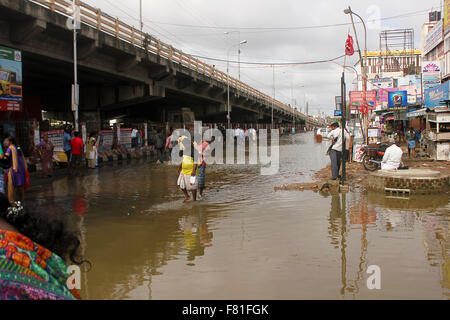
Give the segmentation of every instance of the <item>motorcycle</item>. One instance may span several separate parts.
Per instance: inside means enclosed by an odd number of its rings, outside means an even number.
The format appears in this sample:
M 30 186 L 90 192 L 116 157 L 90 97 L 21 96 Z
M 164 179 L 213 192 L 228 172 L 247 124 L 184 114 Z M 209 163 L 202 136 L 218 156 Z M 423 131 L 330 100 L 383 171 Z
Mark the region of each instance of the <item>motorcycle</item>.
M 362 162 L 364 166 L 365 169 L 372 172 L 381 169 L 381 163 L 387 148 L 388 148 L 388 145 L 384 144 L 377 144 L 375 145 L 367 145 L 362 147 L 360 151 L 362 155 Z

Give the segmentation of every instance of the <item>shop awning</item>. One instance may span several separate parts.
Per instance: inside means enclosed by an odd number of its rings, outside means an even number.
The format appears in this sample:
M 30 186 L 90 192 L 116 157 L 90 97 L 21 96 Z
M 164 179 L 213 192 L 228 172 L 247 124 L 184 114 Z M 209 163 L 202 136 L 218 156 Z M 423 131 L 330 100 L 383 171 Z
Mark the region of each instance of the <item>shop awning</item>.
M 426 115 L 426 111 L 427 109 L 425 108 L 423 109 L 422 109 L 414 111 L 407 113 L 406 117 L 411 118 L 417 117 L 424 116 Z

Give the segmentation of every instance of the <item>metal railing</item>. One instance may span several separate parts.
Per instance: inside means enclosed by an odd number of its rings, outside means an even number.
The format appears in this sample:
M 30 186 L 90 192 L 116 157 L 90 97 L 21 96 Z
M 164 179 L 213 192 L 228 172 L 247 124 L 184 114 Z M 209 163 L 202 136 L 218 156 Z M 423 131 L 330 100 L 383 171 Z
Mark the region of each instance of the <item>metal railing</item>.
M 202 61 L 171 46 L 150 35 L 139 30 L 103 12 L 99 9 L 91 6 L 81 1 L 76 0 L 80 8 L 80 20 L 83 23 L 147 51 L 160 56 L 168 60 L 207 76 L 227 85 L 227 74 Z M 229 78 L 230 87 L 233 87 L 247 96 L 262 99 L 270 105 L 274 104 L 274 109 L 278 108 L 302 118 L 318 123 L 318 122 L 283 103 L 267 95 L 232 77 Z M 72 11 L 72 3 L 67 0 L 27 0 L 41 5 L 54 12 L 69 16 Z

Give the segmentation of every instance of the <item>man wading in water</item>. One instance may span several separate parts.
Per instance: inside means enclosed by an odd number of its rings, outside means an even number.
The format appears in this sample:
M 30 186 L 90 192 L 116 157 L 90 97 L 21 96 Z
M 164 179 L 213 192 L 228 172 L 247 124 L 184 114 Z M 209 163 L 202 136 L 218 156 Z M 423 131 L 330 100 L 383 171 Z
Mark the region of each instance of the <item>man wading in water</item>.
M 192 192 L 193 201 L 197 201 L 198 177 L 198 169 L 201 164 L 201 157 L 194 145 L 187 137 L 182 142 L 185 147 L 179 152 L 183 154 L 182 162 L 178 169 L 179 178 L 177 184 L 183 192 L 185 196 L 184 202 L 190 201 L 188 190 Z

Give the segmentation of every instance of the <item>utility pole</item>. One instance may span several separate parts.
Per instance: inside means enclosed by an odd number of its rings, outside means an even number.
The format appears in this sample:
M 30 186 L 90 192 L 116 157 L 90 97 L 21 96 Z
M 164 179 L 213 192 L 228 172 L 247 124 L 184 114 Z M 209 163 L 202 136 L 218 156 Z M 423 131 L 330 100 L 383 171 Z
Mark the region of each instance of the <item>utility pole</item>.
M 77 45 L 77 29 L 79 26 L 80 17 L 80 13 L 79 8 L 77 4 L 77 0 L 73 0 L 73 47 L 74 69 L 74 84 L 72 87 L 72 110 L 74 114 L 75 131 L 79 131 L 79 89 L 78 80 Z
M 275 67 L 276 66 L 272 65 L 273 71 L 273 95 L 272 104 L 271 127 L 273 130 L 274 126 L 274 111 L 275 93 Z
M 143 29 L 143 16 L 142 11 L 143 7 L 142 4 L 142 0 L 139 0 L 140 4 L 140 30 L 142 33 Z
M 363 103 L 362 110 L 364 110 L 363 116 L 364 118 L 364 130 L 363 137 L 367 145 L 368 141 L 368 115 L 369 109 L 368 111 L 367 96 L 367 74 L 365 66 L 365 59 L 367 59 L 367 31 L 365 23 L 363 19 L 357 14 L 352 11 L 350 6 L 346 9 L 344 11 L 345 14 L 350 14 L 352 24 L 358 49 L 360 59 L 363 84 Z M 355 25 L 354 22 L 353 15 L 356 15 L 361 21 L 363 25 L 365 34 L 365 55 L 363 60 L 361 49 L 359 43 Z
M 345 134 L 346 130 L 346 94 L 345 73 L 345 68 L 342 73 L 341 84 L 341 97 L 342 103 L 341 107 L 342 133 L 342 173 L 341 184 L 345 186 L 346 176 L 346 157 L 347 155 Z

